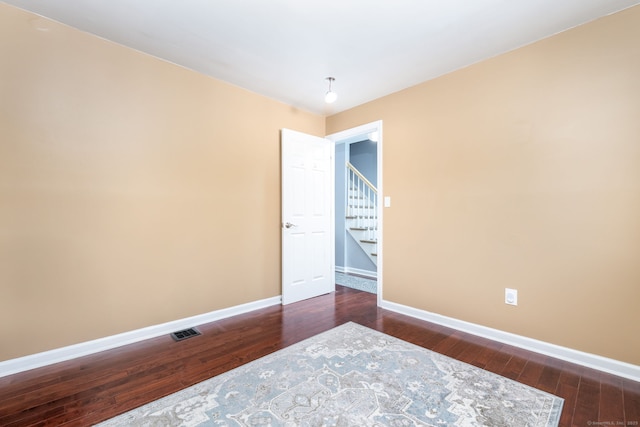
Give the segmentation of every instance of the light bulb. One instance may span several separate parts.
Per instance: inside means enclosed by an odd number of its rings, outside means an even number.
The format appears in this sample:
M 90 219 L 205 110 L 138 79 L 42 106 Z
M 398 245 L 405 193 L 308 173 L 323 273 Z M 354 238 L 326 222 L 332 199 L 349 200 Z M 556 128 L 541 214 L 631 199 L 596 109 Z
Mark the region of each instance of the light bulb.
M 330 90 L 326 93 L 325 98 L 325 102 L 329 104 L 335 102 L 337 98 L 337 94 L 334 92 Z

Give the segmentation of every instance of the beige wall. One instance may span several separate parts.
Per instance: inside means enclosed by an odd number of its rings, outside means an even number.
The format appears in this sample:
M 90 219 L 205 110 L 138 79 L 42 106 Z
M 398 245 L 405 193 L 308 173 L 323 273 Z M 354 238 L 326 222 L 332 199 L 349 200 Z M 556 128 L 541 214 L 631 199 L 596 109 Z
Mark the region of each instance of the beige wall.
M 324 136 L 324 117 L 313 115 L 24 12 L 0 2 L 0 361 L 279 295 L 280 291 L 280 251 L 279 130 L 284 127 Z M 25 336 L 13 332 L 18 327 Z
M 640 7 L 636 7 L 339 114 L 327 119 L 328 134 L 382 118 L 384 129 L 384 191 L 392 200 L 392 206 L 384 211 L 384 298 L 393 302 L 635 364 L 640 364 L 640 45 Z M 518 288 L 520 302 L 516 308 L 503 303 L 504 287 Z

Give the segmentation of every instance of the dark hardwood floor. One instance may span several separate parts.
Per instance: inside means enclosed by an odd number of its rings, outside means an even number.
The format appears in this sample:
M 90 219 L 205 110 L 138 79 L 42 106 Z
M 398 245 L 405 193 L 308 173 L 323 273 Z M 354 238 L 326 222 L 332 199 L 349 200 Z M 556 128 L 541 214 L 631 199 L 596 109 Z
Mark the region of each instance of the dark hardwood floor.
M 0 378 L 0 426 L 87 426 L 106 419 L 231 369 L 343 323 L 352 321 L 565 398 L 560 426 L 637 426 L 640 419 L 640 383 L 600 372 L 405 316 L 376 307 L 376 295 L 338 286 L 336 293 L 286 306 L 274 306 L 247 314 L 199 326 L 202 335 L 175 343 L 168 335 L 35 370 Z

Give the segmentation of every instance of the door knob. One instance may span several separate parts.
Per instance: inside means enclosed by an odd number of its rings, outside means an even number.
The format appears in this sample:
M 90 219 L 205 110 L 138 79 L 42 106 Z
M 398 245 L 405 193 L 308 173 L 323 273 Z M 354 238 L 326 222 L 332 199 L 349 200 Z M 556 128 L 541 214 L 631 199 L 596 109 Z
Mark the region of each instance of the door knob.
M 286 222 L 284 225 L 284 227 L 288 229 L 291 228 L 296 227 L 298 226 L 289 222 Z

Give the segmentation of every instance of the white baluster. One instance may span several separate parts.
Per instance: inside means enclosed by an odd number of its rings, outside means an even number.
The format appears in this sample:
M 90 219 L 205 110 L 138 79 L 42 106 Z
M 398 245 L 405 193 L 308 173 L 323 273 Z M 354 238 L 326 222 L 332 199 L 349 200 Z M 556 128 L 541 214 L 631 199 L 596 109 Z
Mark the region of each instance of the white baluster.
M 363 184 L 362 180 L 358 177 L 358 204 L 359 208 L 358 211 L 359 223 L 359 227 L 363 227 L 363 199 L 361 195 L 363 194 Z

